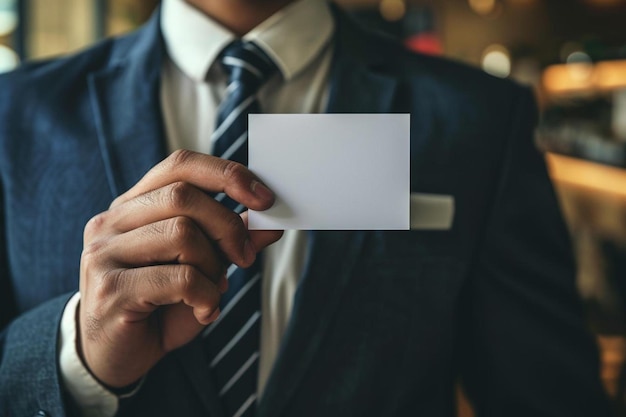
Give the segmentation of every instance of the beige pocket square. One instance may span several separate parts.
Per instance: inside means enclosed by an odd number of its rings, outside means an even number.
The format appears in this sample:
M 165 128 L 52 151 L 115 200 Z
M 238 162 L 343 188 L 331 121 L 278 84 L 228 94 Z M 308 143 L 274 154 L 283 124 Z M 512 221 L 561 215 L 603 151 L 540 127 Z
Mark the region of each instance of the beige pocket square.
M 415 193 L 411 193 L 410 198 L 410 226 L 411 230 L 447 230 L 451 229 L 453 222 L 455 207 L 454 195 Z

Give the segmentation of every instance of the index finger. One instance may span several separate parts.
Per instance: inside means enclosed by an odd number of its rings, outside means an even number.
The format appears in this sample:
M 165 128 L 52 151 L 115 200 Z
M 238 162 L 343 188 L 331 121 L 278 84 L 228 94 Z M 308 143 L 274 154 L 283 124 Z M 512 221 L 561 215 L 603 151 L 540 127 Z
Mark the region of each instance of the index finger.
M 140 195 L 176 182 L 184 182 L 189 183 L 207 192 L 224 193 L 234 200 L 253 210 L 266 210 L 274 204 L 274 194 L 250 171 L 244 166 L 236 162 L 208 155 L 186 150 L 177 150 L 164 160 L 151 169 L 135 186 L 119 196 L 111 203 L 112 208 Z

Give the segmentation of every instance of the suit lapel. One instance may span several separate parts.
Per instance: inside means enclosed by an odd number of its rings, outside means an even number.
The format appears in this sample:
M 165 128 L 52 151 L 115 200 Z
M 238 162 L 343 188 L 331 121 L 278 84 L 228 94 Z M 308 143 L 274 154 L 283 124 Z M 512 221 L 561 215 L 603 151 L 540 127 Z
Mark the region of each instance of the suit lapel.
M 150 22 L 134 35 L 121 42 L 114 43 L 109 65 L 102 71 L 90 74 L 88 79 L 92 106 L 96 122 L 100 148 L 107 172 L 107 178 L 113 195 L 117 196 L 130 188 L 152 167 L 165 157 L 165 141 L 160 107 L 159 82 L 163 48 L 159 28 L 159 14 L 155 13 Z
M 386 56 L 382 51 L 376 51 L 372 45 L 368 45 L 365 34 L 340 10 L 333 6 L 336 24 L 335 49 L 331 71 L 329 100 L 327 108 L 327 113 L 381 113 L 392 112 L 393 99 L 396 97 L 397 79 L 377 70 L 390 64 L 384 60 Z
M 327 231 L 311 232 L 310 248 L 304 272 L 294 300 L 293 312 L 275 364 L 259 404 L 258 416 L 279 416 L 302 382 L 306 372 L 314 362 L 315 357 L 344 293 L 347 289 L 366 234 L 362 231 L 339 232 Z M 378 55 L 373 51 L 364 53 L 365 43 L 357 38 L 356 30 L 345 26 L 353 25 L 336 9 L 337 32 L 335 36 L 335 52 L 331 74 L 330 94 L 327 113 L 382 113 L 391 111 L 397 83 L 397 79 L 376 73 L 374 69 L 378 63 L 370 59 Z

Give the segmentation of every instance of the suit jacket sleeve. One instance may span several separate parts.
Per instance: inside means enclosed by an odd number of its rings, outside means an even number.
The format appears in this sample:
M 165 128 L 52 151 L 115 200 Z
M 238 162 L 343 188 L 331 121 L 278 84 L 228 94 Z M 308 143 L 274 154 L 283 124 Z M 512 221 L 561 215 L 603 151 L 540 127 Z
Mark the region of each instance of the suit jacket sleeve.
M 62 312 L 69 296 L 65 295 L 47 302 L 14 320 L 0 335 L 0 416 L 24 416 L 37 415 L 59 417 L 74 414 L 65 405 L 65 393 L 60 383 L 58 361 L 57 340 L 58 328 Z
M 604 416 L 610 414 L 604 392 L 599 381 L 598 355 L 595 343 L 584 327 L 583 313 L 575 282 L 575 267 L 568 236 L 542 155 L 537 151 L 532 140 L 537 113 L 531 93 L 525 89 L 516 106 L 491 212 L 465 295 L 470 313 L 462 324 L 465 340 L 462 344 L 464 377 L 466 388 L 478 416 Z
M 15 314 L 16 310 L 15 301 L 12 296 L 13 292 L 11 282 L 9 279 L 9 269 L 7 251 L 5 240 L 5 220 L 4 209 L 5 211 L 2 186 L 2 182 L 0 180 L 0 329 L 4 329 L 8 323 Z M 1 344 L 0 346 L 0 358 L 1 356 Z

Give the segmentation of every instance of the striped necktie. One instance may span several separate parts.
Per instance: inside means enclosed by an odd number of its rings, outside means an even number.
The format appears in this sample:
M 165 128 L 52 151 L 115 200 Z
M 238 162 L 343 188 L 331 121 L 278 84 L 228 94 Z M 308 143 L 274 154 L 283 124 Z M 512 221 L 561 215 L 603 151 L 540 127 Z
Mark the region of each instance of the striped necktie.
M 227 46 L 223 51 L 220 57 L 222 67 L 229 77 L 225 100 L 221 104 L 218 110 L 216 128 L 211 137 L 213 145 L 213 155 L 239 162 L 247 166 L 248 162 L 248 151 L 247 147 L 248 135 L 247 127 L 248 113 L 260 113 L 260 107 L 256 96 L 258 89 L 278 70 L 273 61 L 254 43 L 237 40 Z M 219 193 L 214 198 L 237 212 L 242 212 L 245 208 L 231 200 L 223 193 Z
M 221 316 L 204 331 L 205 347 L 209 360 L 211 373 L 215 380 L 226 416 L 231 417 L 253 416 L 256 408 L 260 333 L 261 266 L 259 256 L 253 266 L 246 269 L 231 265 L 227 272 L 229 288 L 220 301 Z M 253 43 L 237 40 L 226 47 L 219 58 L 224 70 L 229 77 L 226 97 L 219 107 L 216 128 L 212 136 L 213 154 L 224 159 L 230 159 L 247 165 L 247 121 L 249 113 L 259 113 L 260 109 L 256 96 L 258 89 L 276 71 L 276 67 L 269 57 Z M 238 213 L 246 208 L 221 193 L 214 197 Z

